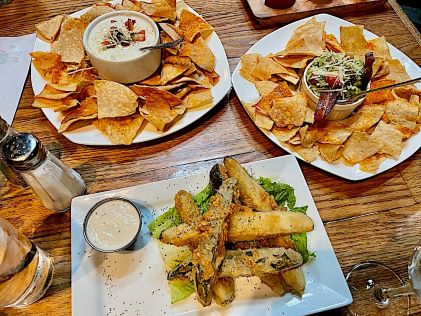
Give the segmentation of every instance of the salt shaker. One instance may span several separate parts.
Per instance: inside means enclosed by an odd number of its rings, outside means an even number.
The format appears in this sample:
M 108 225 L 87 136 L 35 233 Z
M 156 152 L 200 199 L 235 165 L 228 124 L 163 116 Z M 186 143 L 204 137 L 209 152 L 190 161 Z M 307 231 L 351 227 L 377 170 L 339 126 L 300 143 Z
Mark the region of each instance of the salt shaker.
M 12 136 L 8 139 L 4 146 L 4 152 L 7 162 L 12 166 L 19 171 L 25 180 L 37 196 L 43 203 L 46 208 L 59 211 L 64 211 L 70 208 L 71 200 L 75 197 L 84 194 L 86 190 L 85 183 L 79 174 L 59 160 L 44 147 L 36 136 L 28 133 L 23 133 Z
M 27 187 L 27 185 L 20 174 L 16 169 L 11 166 L 7 164 L 1 148 L 4 144 L 12 135 L 16 135 L 18 133 L 9 125 L 8 125 L 6 121 L 0 117 L 0 172 L 4 174 L 7 179 L 11 184 L 22 187 Z

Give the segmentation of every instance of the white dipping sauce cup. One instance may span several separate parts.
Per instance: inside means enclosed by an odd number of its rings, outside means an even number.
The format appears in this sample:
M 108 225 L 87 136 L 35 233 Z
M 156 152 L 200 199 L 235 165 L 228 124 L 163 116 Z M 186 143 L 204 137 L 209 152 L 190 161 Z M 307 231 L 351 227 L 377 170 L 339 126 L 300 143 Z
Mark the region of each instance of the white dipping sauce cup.
M 141 51 L 139 49 L 139 57 L 127 60 L 117 61 L 119 60 L 108 60 L 103 58 L 92 49 L 89 44 L 89 38 L 93 29 L 97 25 L 105 20 L 110 20 L 114 17 L 118 17 L 125 16 L 143 20 L 150 24 L 154 32 L 155 39 L 151 45 L 155 45 L 159 44 L 160 37 L 158 28 L 155 22 L 151 18 L 144 14 L 138 12 L 122 10 L 105 14 L 97 18 L 90 23 L 86 29 L 83 36 L 83 44 L 93 66 L 97 71 L 100 76 L 104 79 L 122 83 L 134 83 L 145 79 L 153 74 L 161 64 L 161 50 L 157 49 Z

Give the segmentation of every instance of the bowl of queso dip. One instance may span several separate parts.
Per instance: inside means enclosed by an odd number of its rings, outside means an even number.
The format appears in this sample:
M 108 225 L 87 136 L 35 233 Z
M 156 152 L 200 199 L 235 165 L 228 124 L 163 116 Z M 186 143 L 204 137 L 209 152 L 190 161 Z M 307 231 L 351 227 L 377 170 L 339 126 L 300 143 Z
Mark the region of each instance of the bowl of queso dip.
M 117 197 L 105 199 L 95 204 L 88 212 L 84 220 L 83 227 L 83 232 L 85 239 L 90 246 L 96 250 L 102 252 L 115 252 L 123 250 L 131 246 L 135 241 L 140 231 L 142 222 L 142 217 L 140 212 L 136 205 L 131 201 L 124 198 Z
M 160 65 L 161 61 L 161 50 L 157 49 L 149 50 L 139 50 L 144 47 L 159 44 L 159 31 L 155 22 L 149 17 L 141 13 L 130 11 L 118 11 L 106 14 L 97 18 L 90 23 L 84 33 L 83 42 L 86 51 L 93 66 L 98 72 L 103 79 L 114 81 L 121 83 L 131 83 L 143 80 L 153 74 Z

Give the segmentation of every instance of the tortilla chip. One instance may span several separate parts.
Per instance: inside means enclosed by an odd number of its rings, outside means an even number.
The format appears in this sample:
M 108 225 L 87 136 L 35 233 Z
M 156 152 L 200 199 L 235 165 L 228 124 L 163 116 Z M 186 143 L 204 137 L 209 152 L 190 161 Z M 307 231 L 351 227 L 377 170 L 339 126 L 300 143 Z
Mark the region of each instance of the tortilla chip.
M 363 105 L 374 104 L 382 103 L 386 101 L 391 101 L 395 99 L 395 98 L 392 93 L 392 90 L 387 89 L 389 90 L 385 90 L 376 92 L 372 92 L 367 95 L 364 100 Z M 381 79 L 383 80 L 378 80 L 370 83 L 370 89 L 373 89 L 382 87 L 394 84 L 396 82 L 392 80 L 386 79 Z
M 274 126 L 276 127 L 272 128 L 272 132 L 275 136 L 280 142 L 286 142 L 290 140 L 291 138 L 295 136 L 300 128 L 301 127 L 295 127 L 291 129 L 278 127 Z
M 76 28 L 66 31 L 62 31 L 57 41 L 55 41 L 52 45 L 51 51 L 60 55 L 63 62 L 75 63 L 79 64 L 85 58 L 85 53 L 82 41 L 82 33 Z
M 287 147 L 291 149 L 293 151 L 299 154 L 306 162 L 310 163 L 316 159 L 319 155 L 318 147 L 317 146 L 309 147 L 309 148 L 301 146 L 302 145 L 295 145 L 287 144 Z
M 301 55 L 312 56 L 319 56 L 323 54 L 325 49 L 324 34 L 325 22 L 317 22 L 315 17 L 313 17 L 304 24 L 295 29 L 293 34 L 287 44 L 286 49 L 277 54 L 287 56 Z
M 338 154 L 339 149 L 343 146 L 342 145 L 332 144 L 318 144 L 318 149 L 323 159 L 328 162 L 332 162 L 335 160 L 339 159 L 340 156 Z
M 389 59 L 387 60 L 390 71 L 390 72 L 386 77 L 386 79 L 393 80 L 398 83 L 401 82 L 406 81 L 411 79 L 411 78 L 406 71 L 406 69 L 404 65 L 402 65 L 400 61 L 396 59 Z
M 278 63 L 285 67 L 290 68 L 304 69 L 307 65 L 307 62 L 313 58 L 313 57 L 297 55 L 285 56 L 278 56 L 278 54 L 271 54 L 270 57 L 274 57 L 277 63 Z
M 141 2 L 143 11 L 155 21 L 160 22 L 164 20 L 168 20 L 175 21 L 176 17 L 176 0 L 152 0 L 151 3 Z
M 373 52 L 375 57 L 380 57 L 386 59 L 391 59 L 391 57 L 388 45 L 385 37 L 381 36 L 367 41 L 367 44 L 366 49 Z
M 167 33 L 162 31 L 160 34 L 161 43 L 168 43 L 173 42 L 173 40 Z M 177 55 L 178 53 L 178 49 L 175 47 L 174 47 L 165 48 L 165 50 L 169 52 L 169 53 L 173 55 Z
M 70 92 L 62 91 L 58 90 L 52 87 L 47 84 L 41 92 L 41 93 L 36 96 L 37 97 L 46 99 L 55 100 L 63 99 L 67 97 L 74 92 Z
M 141 114 L 153 125 L 157 128 L 158 131 L 164 131 L 167 126 L 174 121 L 177 116 L 183 114 L 186 108 L 186 107 L 181 100 L 169 92 L 160 90 L 160 89 L 150 87 L 132 86 L 131 89 L 144 100 L 144 105 L 140 109 Z
M 352 129 L 358 131 L 367 131 L 373 126 L 381 119 L 385 109 L 385 106 L 381 104 L 375 104 L 371 105 L 367 105 L 362 107 L 352 118 L 352 122 L 348 127 Z
M 320 134 L 320 132 L 316 129 L 309 129 L 309 126 L 307 125 L 300 128 L 299 133 L 301 141 L 301 145 L 304 147 L 312 147 L 315 143 Z
M 253 103 L 241 102 L 244 108 L 249 115 L 254 122 L 255 120 L 255 111 L 256 109 Z
M 349 163 L 354 164 L 361 162 L 367 158 L 372 156 L 376 153 L 382 148 L 382 144 L 378 140 L 363 132 L 354 131 L 351 136 L 346 142 L 344 146 L 343 156 Z
M 269 80 L 272 75 L 278 75 L 283 78 L 282 75 L 287 75 L 296 79 L 295 83 L 293 82 L 294 85 L 298 82 L 299 78 L 295 71 L 291 69 L 286 68 L 277 62 L 273 58 L 267 57 L 261 57 L 258 62 L 255 66 L 251 73 L 253 77 L 259 80 Z
M 315 123 L 314 122 L 314 117 L 315 111 L 309 107 L 308 106 L 306 113 L 305 120 L 303 121 L 311 124 Z
M 209 106 L 213 104 L 213 98 L 212 93 L 210 89 L 200 89 L 195 91 L 194 91 L 187 95 L 187 97 L 183 100 L 183 104 L 189 109 L 202 107 Z
M 84 31 L 89 23 L 86 21 L 79 18 L 75 18 L 68 16 L 66 16 L 61 26 L 61 32 L 64 32 L 69 31 L 73 29 L 77 29 L 79 30 L 82 35 Z
M 378 169 L 381 163 L 385 158 L 381 156 L 376 154 L 362 161 L 361 161 L 359 166 L 360 170 L 366 172 L 371 173 L 375 173 Z
M 106 118 L 93 121 L 93 125 L 106 135 L 112 143 L 117 144 L 130 145 L 133 141 L 137 134 L 144 120 L 143 116 L 129 116 L 131 117 L 111 118 Z
M 255 108 L 255 113 L 254 122 L 258 127 L 263 129 L 270 130 L 272 129 L 274 125 L 274 121 L 266 114 L 261 112 L 258 108 Z
M 130 115 L 136 112 L 138 106 L 137 99 L 137 95 L 129 88 L 121 84 L 112 81 L 102 80 L 94 81 L 94 86 L 96 91 L 98 107 L 98 118 L 100 119 L 110 117 L 118 117 Z
M 261 58 L 263 58 L 262 55 L 253 53 L 254 54 L 246 54 L 240 57 L 241 66 L 240 71 L 240 75 L 245 79 L 249 81 L 254 82 L 259 81 L 254 78 L 253 78 L 251 74 L 254 69 L 254 68 L 258 63 Z
M 188 57 L 174 56 L 170 56 L 165 59 L 165 60 L 161 70 L 161 84 L 163 85 L 172 80 L 178 77 L 188 70 L 192 64 L 192 60 Z
M 346 26 L 348 27 L 340 26 L 340 36 L 341 46 L 346 53 L 351 52 L 357 54 L 365 54 L 365 50 L 367 43 L 363 34 L 364 26 L 360 25 L 356 25 L 352 26 Z
M 112 7 L 104 5 L 100 5 L 94 4 L 88 12 L 84 13 L 80 18 L 90 23 L 91 22 L 98 17 L 107 13 L 109 13 L 115 11 Z
M 205 70 L 202 70 L 200 71 L 199 70 L 196 72 L 200 73 L 200 72 L 204 75 L 203 76 L 202 84 L 206 85 L 205 82 L 208 82 L 211 86 L 215 86 L 219 82 L 220 78 L 219 74 L 214 71 L 216 70 L 209 72 Z M 186 76 L 188 72 L 187 70 L 186 74 Z
M 161 76 L 160 74 L 156 74 L 140 82 L 141 85 L 156 86 L 162 85 L 161 84 Z
M 284 127 L 290 125 L 301 126 L 304 122 L 307 110 L 307 99 L 304 93 L 300 93 L 289 97 L 281 98 L 273 100 L 273 104 L 269 112 L 269 114 L 272 119 L 278 127 Z
M 38 72 L 41 76 L 41 77 L 45 78 L 46 74 L 49 73 L 55 69 L 65 69 L 64 65 L 61 60 L 61 56 L 57 54 L 48 52 L 32 52 L 30 54 L 32 58 L 32 63 Z
M 255 83 L 256 88 L 259 93 L 261 97 L 265 97 L 278 87 L 278 84 L 275 83 L 271 81 L 259 81 Z
M 338 41 L 335 36 L 336 35 L 330 34 L 326 34 L 325 38 L 326 42 L 326 45 L 327 49 L 333 52 L 338 53 L 344 53 L 344 50 L 340 45 Z
M 78 105 L 79 103 L 75 98 L 69 97 L 63 99 L 57 100 L 52 100 L 43 98 L 35 97 L 34 101 L 32 105 L 33 107 L 40 108 L 49 108 L 54 110 L 55 111 L 63 111 L 69 109 Z
M 388 64 L 387 60 L 386 60 L 382 58 L 375 58 L 375 61 L 373 65 L 373 75 L 371 79 L 371 83 L 372 83 L 380 78 L 389 74 L 390 72 L 389 64 Z
M 182 10 L 180 17 L 180 21 L 179 28 L 183 31 L 185 40 L 192 42 L 199 33 L 204 39 L 205 39 L 211 35 L 213 31 L 213 27 L 200 17 L 193 13 L 187 10 Z
M 171 24 L 167 23 L 159 23 L 159 25 L 163 30 L 169 37 L 172 40 L 170 41 L 175 41 L 180 39 L 182 37 L 183 33 L 180 29 Z
M 210 49 L 205 42 L 202 37 L 198 37 L 193 43 L 185 42 L 184 41 L 180 49 L 180 56 L 186 56 L 190 57 L 195 64 L 200 67 L 210 72 L 214 71 L 215 65 L 215 57 L 213 53 Z
M 416 88 L 416 87 L 412 85 L 410 86 L 404 86 L 393 89 L 393 92 L 398 96 L 407 100 L 411 100 L 410 99 L 413 95 L 417 96 L 421 96 L 421 91 Z
M 404 136 L 403 133 L 396 129 L 392 124 L 388 124 L 382 121 L 380 121 L 371 136 L 376 139 L 382 144 L 382 148 L 380 149 L 379 153 L 383 154 L 387 154 L 393 157 L 398 160 L 402 149 L 402 141 Z
M 418 110 L 418 106 L 412 104 L 404 99 L 399 99 L 387 102 L 386 105 L 385 112 L 387 116 L 391 123 L 400 126 L 405 127 L 411 131 L 414 131 L 416 127 L 416 123 L 419 109 Z
M 82 101 L 79 106 L 70 109 L 63 112 L 64 117 L 61 123 L 60 127 L 58 131 L 61 133 L 67 130 L 70 126 L 72 124 L 80 120 L 85 120 L 97 118 L 98 114 L 98 106 L 96 100 L 93 98 L 89 98 Z
M 142 11 L 142 5 L 140 1 L 132 0 L 123 0 L 121 6 L 122 6 L 121 10 L 126 10 L 135 11 L 137 12 Z M 115 9 L 119 10 L 120 8 L 119 9 L 116 5 Z
M 283 98 L 288 97 L 292 97 L 293 95 L 286 82 L 282 82 L 271 92 L 260 100 L 256 105 L 256 107 L 260 109 L 263 113 L 269 114 L 270 111 L 272 107 L 272 104 L 274 100 Z
M 328 129 L 325 135 L 318 140 L 321 143 L 331 144 L 340 145 L 344 143 L 349 137 L 352 133 L 352 130 L 347 128 L 337 128 L 339 129 L 333 128 L 335 129 Z
M 49 42 L 53 42 L 60 30 L 60 28 L 64 18 L 64 15 L 57 15 L 49 20 L 39 23 L 35 25 L 37 36 L 48 41 Z

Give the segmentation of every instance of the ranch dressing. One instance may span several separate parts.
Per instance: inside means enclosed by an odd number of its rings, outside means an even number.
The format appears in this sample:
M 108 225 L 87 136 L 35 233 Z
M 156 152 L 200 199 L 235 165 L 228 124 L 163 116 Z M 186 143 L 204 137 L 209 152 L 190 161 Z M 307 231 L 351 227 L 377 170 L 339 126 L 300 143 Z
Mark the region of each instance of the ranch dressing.
M 142 19 L 135 15 L 124 13 L 124 14 L 113 16 L 100 22 L 92 28 L 88 40 L 90 49 L 94 54 L 103 59 L 111 61 L 126 61 L 134 59 L 144 54 L 147 50 L 138 50 L 142 47 L 154 45 L 157 43 L 157 35 L 149 21 Z
M 87 220 L 86 229 L 86 236 L 92 245 L 100 250 L 109 251 L 118 250 L 127 247 L 135 238 L 138 233 L 141 224 L 140 220 L 140 216 L 134 205 L 127 201 L 118 199 L 115 199 L 102 203 L 94 209 Z

